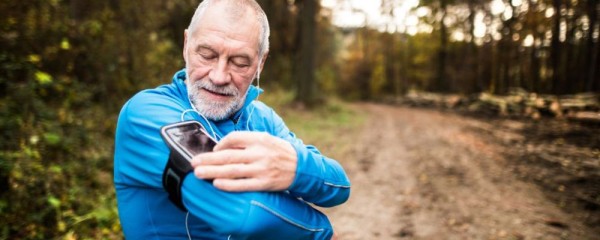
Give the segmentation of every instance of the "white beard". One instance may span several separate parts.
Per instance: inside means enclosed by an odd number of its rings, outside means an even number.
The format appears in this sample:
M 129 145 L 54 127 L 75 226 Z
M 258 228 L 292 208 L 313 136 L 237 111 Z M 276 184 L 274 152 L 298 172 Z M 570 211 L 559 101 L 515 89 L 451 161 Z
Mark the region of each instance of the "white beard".
M 216 121 L 225 119 L 231 116 L 242 107 L 245 99 L 246 93 L 242 95 L 234 85 L 218 86 L 214 85 L 208 80 L 197 80 L 191 85 L 188 77 L 186 84 L 188 92 L 188 96 L 192 105 L 193 105 L 200 114 L 209 119 Z M 201 89 L 205 89 L 222 94 L 233 96 L 233 99 L 226 101 L 213 101 L 204 96 Z

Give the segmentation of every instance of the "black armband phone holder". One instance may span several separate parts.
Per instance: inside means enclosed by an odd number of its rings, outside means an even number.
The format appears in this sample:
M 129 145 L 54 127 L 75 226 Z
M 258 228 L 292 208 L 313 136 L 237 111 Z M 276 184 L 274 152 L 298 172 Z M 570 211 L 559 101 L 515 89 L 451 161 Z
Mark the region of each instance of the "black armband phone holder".
M 167 191 L 169 195 L 169 199 L 180 209 L 185 212 L 187 212 L 187 210 L 183 204 L 182 199 L 181 187 L 186 176 L 189 172 L 194 171 L 189 161 L 184 158 L 176 152 L 171 151 L 166 165 L 163 174 L 162 178 L 163 188 Z
M 163 188 L 168 192 L 170 200 L 179 208 L 184 211 L 187 211 L 182 201 L 182 195 L 181 188 L 186 175 L 193 170 L 190 162 L 195 155 L 205 152 L 212 151 L 217 142 L 204 131 L 204 129 L 198 121 L 185 121 L 166 125 L 161 128 L 161 135 L 170 150 L 169 158 L 165 167 L 162 178 Z

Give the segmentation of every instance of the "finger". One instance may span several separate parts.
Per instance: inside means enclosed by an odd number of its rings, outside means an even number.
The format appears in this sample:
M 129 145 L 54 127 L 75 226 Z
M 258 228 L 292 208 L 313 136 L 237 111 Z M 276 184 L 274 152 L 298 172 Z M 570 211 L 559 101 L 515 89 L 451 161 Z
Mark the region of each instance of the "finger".
M 253 165 L 243 164 L 230 164 L 226 165 L 222 165 L 200 166 L 195 168 L 194 171 L 195 176 L 202 179 L 216 179 L 220 178 L 227 179 L 248 178 L 252 177 L 256 175 L 258 171 Z
M 251 162 L 251 158 L 249 154 L 245 153 L 245 151 L 237 149 L 227 149 L 221 151 L 211 152 L 199 154 L 194 157 L 191 162 L 192 167 L 196 167 L 204 165 L 219 165 L 234 164 L 247 163 Z
M 255 178 L 246 178 L 242 179 L 215 179 L 212 184 L 217 188 L 224 191 L 235 192 L 260 191 L 264 191 L 268 189 L 267 182 L 263 180 Z
M 236 131 L 231 133 L 226 136 L 214 147 L 214 151 L 219 151 L 225 149 L 243 149 L 250 145 L 261 141 L 265 138 L 270 135 L 261 132 L 241 131 Z

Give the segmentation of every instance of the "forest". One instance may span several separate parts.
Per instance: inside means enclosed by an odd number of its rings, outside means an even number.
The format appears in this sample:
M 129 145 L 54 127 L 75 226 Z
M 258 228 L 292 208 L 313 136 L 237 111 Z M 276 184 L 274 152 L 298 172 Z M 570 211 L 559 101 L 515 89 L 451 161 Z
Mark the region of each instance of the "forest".
M 80 238 L 111 239 L 122 237 L 112 180 L 112 159 L 116 119 L 122 106 L 135 92 L 169 82 L 173 74 L 184 66 L 182 55 L 183 34 L 200 0 L 152 0 L 142 1 L 94 0 L 5 0 L 0 2 L 0 121 L 3 139 L 0 143 L 0 239 L 76 239 Z M 354 4 L 354 0 L 294 0 L 280 1 L 258 0 L 268 16 L 271 28 L 270 53 L 261 78 L 261 87 L 274 92 L 284 92 L 291 97 L 291 105 L 313 110 L 335 98 L 346 102 L 377 101 L 416 92 L 426 92 L 467 96 L 484 93 L 502 96 L 515 90 L 557 96 L 600 92 L 600 1 L 592 0 L 389 0 L 372 1 L 377 5 L 377 18 Z M 354 20 L 352 24 L 344 24 L 344 14 Z

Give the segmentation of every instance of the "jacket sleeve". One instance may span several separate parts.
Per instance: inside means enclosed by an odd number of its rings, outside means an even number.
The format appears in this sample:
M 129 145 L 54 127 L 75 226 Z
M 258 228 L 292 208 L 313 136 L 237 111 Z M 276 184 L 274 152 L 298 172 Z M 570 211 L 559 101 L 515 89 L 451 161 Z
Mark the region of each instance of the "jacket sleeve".
M 342 166 L 336 161 L 321 154 L 318 149 L 311 145 L 306 145 L 291 132 L 280 117 L 273 111 L 274 132 L 279 137 L 290 142 L 297 152 L 297 165 L 296 176 L 288 191 L 293 195 L 299 197 L 306 201 L 322 207 L 332 207 L 344 203 L 349 198 L 350 192 L 350 182 Z
M 191 171 L 185 178 L 182 188 L 183 203 L 192 215 L 202 220 L 216 232 L 229 235 L 231 239 L 330 239 L 333 234 L 332 226 L 326 216 L 306 203 L 285 192 L 246 192 L 240 193 L 226 192 L 216 189 L 210 182 L 196 178 Z M 179 121 L 179 109 L 168 104 L 155 104 L 160 100 L 155 95 L 151 98 L 139 98 L 129 102 L 124 108 L 119 119 L 117 134 L 121 140 L 117 142 L 119 151 L 128 157 L 121 157 L 115 168 L 115 181 L 121 184 L 128 184 L 144 188 L 162 188 L 161 181 L 161 176 L 170 151 L 160 137 L 160 127 L 166 124 Z
M 220 233 L 230 234 L 232 239 L 330 239 L 333 234 L 333 230 L 326 216 L 302 201 L 288 194 L 281 192 L 249 192 L 235 193 L 220 191 L 207 182 L 196 178 L 190 173 L 185 179 L 182 191 L 184 204 L 190 212 L 210 225 L 213 230 Z

